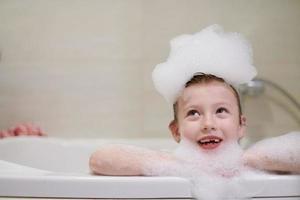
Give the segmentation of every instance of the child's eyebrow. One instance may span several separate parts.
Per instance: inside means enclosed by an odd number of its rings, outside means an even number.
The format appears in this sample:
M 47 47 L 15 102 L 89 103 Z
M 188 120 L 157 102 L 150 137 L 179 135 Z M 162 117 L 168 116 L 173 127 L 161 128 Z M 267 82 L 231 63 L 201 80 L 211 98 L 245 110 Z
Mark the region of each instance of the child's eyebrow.
M 183 106 L 183 110 L 185 111 L 186 110 L 195 109 L 199 109 L 200 107 L 200 106 L 192 104 L 189 105 L 189 103 L 187 106 Z
M 202 107 L 197 104 L 189 102 L 183 102 L 182 108 L 184 109 L 182 110 L 187 110 L 192 108 L 196 109 L 200 109 Z M 232 108 L 234 105 L 232 103 L 228 102 L 224 101 L 226 102 L 221 102 L 213 103 L 212 106 L 215 107 L 220 107 L 222 106 L 228 108 Z
M 232 109 L 234 106 L 234 104 L 226 102 L 219 102 L 221 103 L 216 103 L 212 106 L 217 107 L 224 107 L 230 109 Z
M 221 105 L 225 105 L 232 106 L 232 103 L 228 102 L 218 102 L 212 105 L 218 106 Z
M 192 103 L 188 101 L 182 101 L 181 104 L 181 108 L 183 112 L 185 112 L 191 109 L 199 109 L 199 105 L 195 104 L 196 103 Z
M 213 104 L 213 106 L 218 107 L 223 106 L 231 108 L 234 106 L 231 102 L 220 102 Z

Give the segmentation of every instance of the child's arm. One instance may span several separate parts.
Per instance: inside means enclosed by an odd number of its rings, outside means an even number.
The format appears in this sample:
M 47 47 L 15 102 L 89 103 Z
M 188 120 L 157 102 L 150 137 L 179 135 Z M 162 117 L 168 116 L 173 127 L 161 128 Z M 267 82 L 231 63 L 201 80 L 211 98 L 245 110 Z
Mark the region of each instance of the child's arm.
M 248 149 L 246 151 L 243 157 L 244 161 L 245 161 L 246 165 L 263 170 L 285 172 L 300 173 L 300 132 L 293 132 L 288 134 L 273 138 L 265 139 L 255 144 Z
M 171 161 L 174 159 L 171 154 L 164 152 L 157 151 L 136 147 L 121 145 L 109 145 L 101 148 L 95 152 L 91 155 L 89 165 L 91 170 L 94 174 L 109 175 L 132 175 L 130 176 L 139 175 L 152 175 L 152 171 L 163 162 Z

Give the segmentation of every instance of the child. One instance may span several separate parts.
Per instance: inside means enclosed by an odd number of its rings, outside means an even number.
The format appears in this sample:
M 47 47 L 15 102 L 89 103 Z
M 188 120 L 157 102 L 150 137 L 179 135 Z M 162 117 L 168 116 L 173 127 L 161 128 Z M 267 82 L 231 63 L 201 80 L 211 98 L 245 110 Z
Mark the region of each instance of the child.
M 194 76 L 187 84 L 178 100 L 174 105 L 174 120 L 170 123 L 169 127 L 175 140 L 179 142 L 183 139 L 188 141 L 197 146 L 203 152 L 216 152 L 223 146 L 238 141 L 244 135 L 245 127 L 245 118 L 241 113 L 238 94 L 235 89 L 224 81 L 224 80 L 213 75 L 202 74 Z M 91 157 L 90 162 L 90 166 L 93 172 L 97 174 L 112 175 L 150 175 L 146 172 L 159 162 L 174 162 L 179 158 L 165 152 L 159 152 L 148 150 L 143 150 L 138 148 L 125 146 L 110 146 L 97 150 Z
M 239 96 L 234 86 L 250 81 L 256 74 L 256 70 L 252 63 L 252 54 L 250 46 L 242 36 L 236 33 L 224 33 L 221 27 L 217 25 L 213 25 L 193 35 L 184 35 L 171 40 L 171 51 L 167 62 L 157 65 L 153 72 L 153 79 L 155 87 L 165 98 L 168 102 L 173 104 L 174 114 L 174 120 L 168 125 L 175 140 L 182 146 L 177 153 L 169 153 L 122 145 L 102 147 L 90 156 L 90 168 L 93 173 L 105 175 L 163 175 L 169 172 L 160 173 L 161 165 L 172 167 L 177 163 L 188 162 L 194 159 L 198 161 L 197 166 L 206 172 L 214 172 L 222 176 L 229 177 L 238 173 L 240 165 L 244 163 L 249 166 L 267 170 L 300 172 L 300 149 L 290 149 L 292 158 L 288 159 L 278 165 L 281 160 L 274 157 L 268 157 L 269 150 L 264 152 L 251 149 L 243 155 L 238 146 L 238 142 L 245 134 L 246 119 L 242 114 Z M 222 159 L 228 155 L 233 156 L 226 162 L 221 162 L 223 166 L 216 166 L 212 163 L 218 163 L 218 159 Z M 197 155 L 193 156 L 181 153 L 188 149 Z M 207 168 L 201 166 L 208 166 Z

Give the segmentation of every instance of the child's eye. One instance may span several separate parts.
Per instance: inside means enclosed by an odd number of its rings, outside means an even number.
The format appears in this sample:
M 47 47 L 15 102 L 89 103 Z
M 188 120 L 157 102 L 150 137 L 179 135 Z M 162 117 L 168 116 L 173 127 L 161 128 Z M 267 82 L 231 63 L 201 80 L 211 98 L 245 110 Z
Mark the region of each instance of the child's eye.
M 198 111 L 196 110 L 190 110 L 189 112 L 188 110 L 187 116 L 196 116 L 200 115 Z
M 221 107 L 219 108 L 218 108 L 216 112 L 217 114 L 220 113 L 228 113 L 228 110 L 226 108 L 222 107 Z

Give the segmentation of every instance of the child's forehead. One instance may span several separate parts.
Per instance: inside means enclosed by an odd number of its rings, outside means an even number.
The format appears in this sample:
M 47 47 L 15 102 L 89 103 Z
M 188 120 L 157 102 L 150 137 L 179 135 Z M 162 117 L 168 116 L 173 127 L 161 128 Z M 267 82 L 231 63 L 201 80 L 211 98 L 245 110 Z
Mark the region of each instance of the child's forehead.
M 184 102 L 189 101 L 191 101 L 198 97 L 204 98 L 208 100 L 212 101 L 220 99 L 224 101 L 225 102 L 232 102 L 232 101 L 236 102 L 236 98 L 233 90 L 227 83 L 223 83 L 218 81 L 212 81 L 208 83 L 199 83 L 191 85 L 185 88 L 184 89 L 179 99 L 180 100 Z

